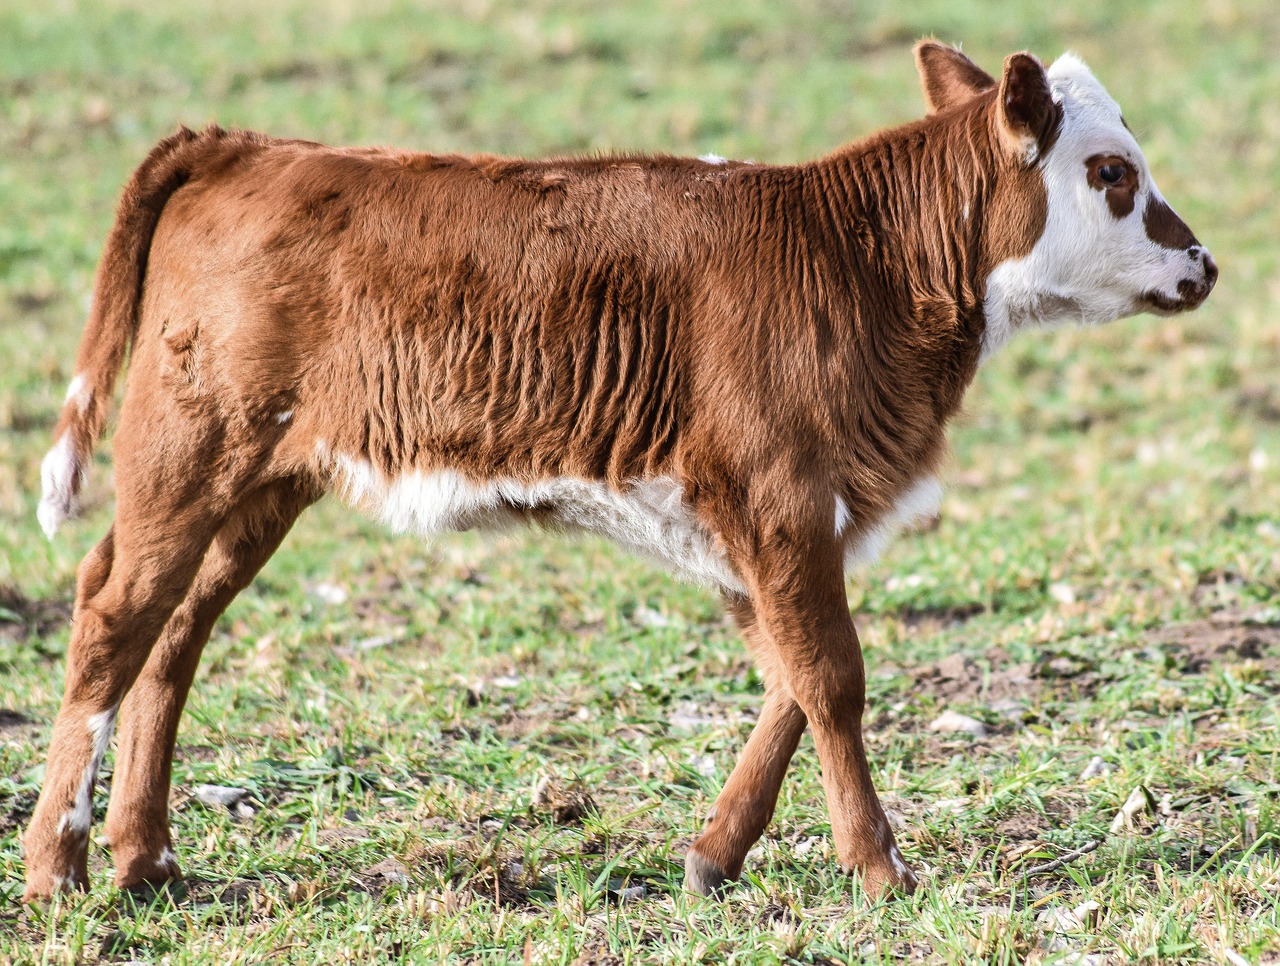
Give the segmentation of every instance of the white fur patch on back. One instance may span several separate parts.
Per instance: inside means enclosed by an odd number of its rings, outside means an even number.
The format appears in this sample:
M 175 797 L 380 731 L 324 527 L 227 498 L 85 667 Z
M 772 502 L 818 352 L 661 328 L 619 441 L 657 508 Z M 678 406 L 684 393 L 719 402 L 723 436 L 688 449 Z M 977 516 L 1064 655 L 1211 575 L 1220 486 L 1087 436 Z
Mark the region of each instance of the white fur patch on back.
M 553 525 L 605 535 L 627 548 L 667 564 L 683 576 L 702 584 L 744 594 L 746 587 L 730 565 L 718 541 L 684 501 L 681 486 L 666 476 L 637 482 L 622 493 L 601 483 L 565 477 L 526 484 L 504 477 L 475 484 L 454 470 L 410 471 L 386 479 L 368 461 L 338 453 L 330 454 L 322 443 L 316 450 L 327 464 L 335 489 L 349 503 L 367 508 L 394 530 L 427 535 L 447 530 L 499 529 L 527 521 L 526 510 L 538 510 Z
M 38 520 L 47 537 L 52 538 L 62 522 L 77 515 L 78 511 L 77 493 L 83 480 L 84 470 L 77 457 L 70 432 L 62 435 L 53 448 L 44 458 L 41 465 L 42 495 L 37 511 Z

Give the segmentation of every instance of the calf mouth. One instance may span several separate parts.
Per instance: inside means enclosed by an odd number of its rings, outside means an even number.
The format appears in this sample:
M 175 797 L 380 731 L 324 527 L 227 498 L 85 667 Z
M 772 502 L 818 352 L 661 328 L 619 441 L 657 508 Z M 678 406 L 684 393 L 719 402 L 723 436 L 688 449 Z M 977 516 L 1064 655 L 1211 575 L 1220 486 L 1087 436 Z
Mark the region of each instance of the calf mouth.
M 1155 291 L 1148 292 L 1141 296 L 1139 301 L 1144 309 L 1158 315 L 1172 315 L 1198 308 L 1207 298 L 1214 287 L 1215 277 L 1207 276 L 1203 281 L 1184 279 L 1177 284 L 1178 297 L 1171 297 Z

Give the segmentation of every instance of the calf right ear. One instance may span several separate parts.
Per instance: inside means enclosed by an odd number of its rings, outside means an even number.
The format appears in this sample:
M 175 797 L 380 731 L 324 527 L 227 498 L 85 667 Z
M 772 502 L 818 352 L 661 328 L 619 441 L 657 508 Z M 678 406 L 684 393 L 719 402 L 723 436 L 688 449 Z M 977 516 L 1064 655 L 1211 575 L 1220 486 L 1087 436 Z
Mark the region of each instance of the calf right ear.
M 914 53 L 929 113 L 942 111 L 995 87 L 996 81 L 959 50 L 935 41 L 923 41 L 916 46 Z
M 998 97 L 1001 126 L 1006 139 L 1015 152 L 1033 159 L 1047 152 L 1057 137 L 1062 115 L 1061 107 L 1054 101 L 1045 69 L 1039 60 L 1030 54 L 1024 52 L 1011 55 L 1006 59 Z

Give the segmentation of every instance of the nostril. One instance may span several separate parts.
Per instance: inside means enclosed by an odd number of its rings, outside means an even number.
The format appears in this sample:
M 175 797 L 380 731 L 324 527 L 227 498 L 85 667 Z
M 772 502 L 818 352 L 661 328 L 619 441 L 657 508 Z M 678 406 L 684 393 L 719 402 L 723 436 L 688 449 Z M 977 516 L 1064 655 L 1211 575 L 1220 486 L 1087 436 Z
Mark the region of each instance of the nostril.
M 1219 272 L 1216 262 L 1208 252 L 1203 250 L 1201 255 L 1207 283 L 1210 287 L 1216 282 Z

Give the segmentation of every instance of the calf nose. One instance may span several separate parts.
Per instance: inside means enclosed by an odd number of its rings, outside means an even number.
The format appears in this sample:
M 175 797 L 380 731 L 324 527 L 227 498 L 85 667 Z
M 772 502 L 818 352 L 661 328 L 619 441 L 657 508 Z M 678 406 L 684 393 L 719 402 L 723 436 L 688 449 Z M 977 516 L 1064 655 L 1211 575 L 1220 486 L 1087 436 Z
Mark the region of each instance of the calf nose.
M 1201 249 L 1201 258 L 1205 274 L 1205 279 L 1208 290 L 1212 290 L 1216 282 L 1219 272 L 1216 262 L 1207 250 Z

